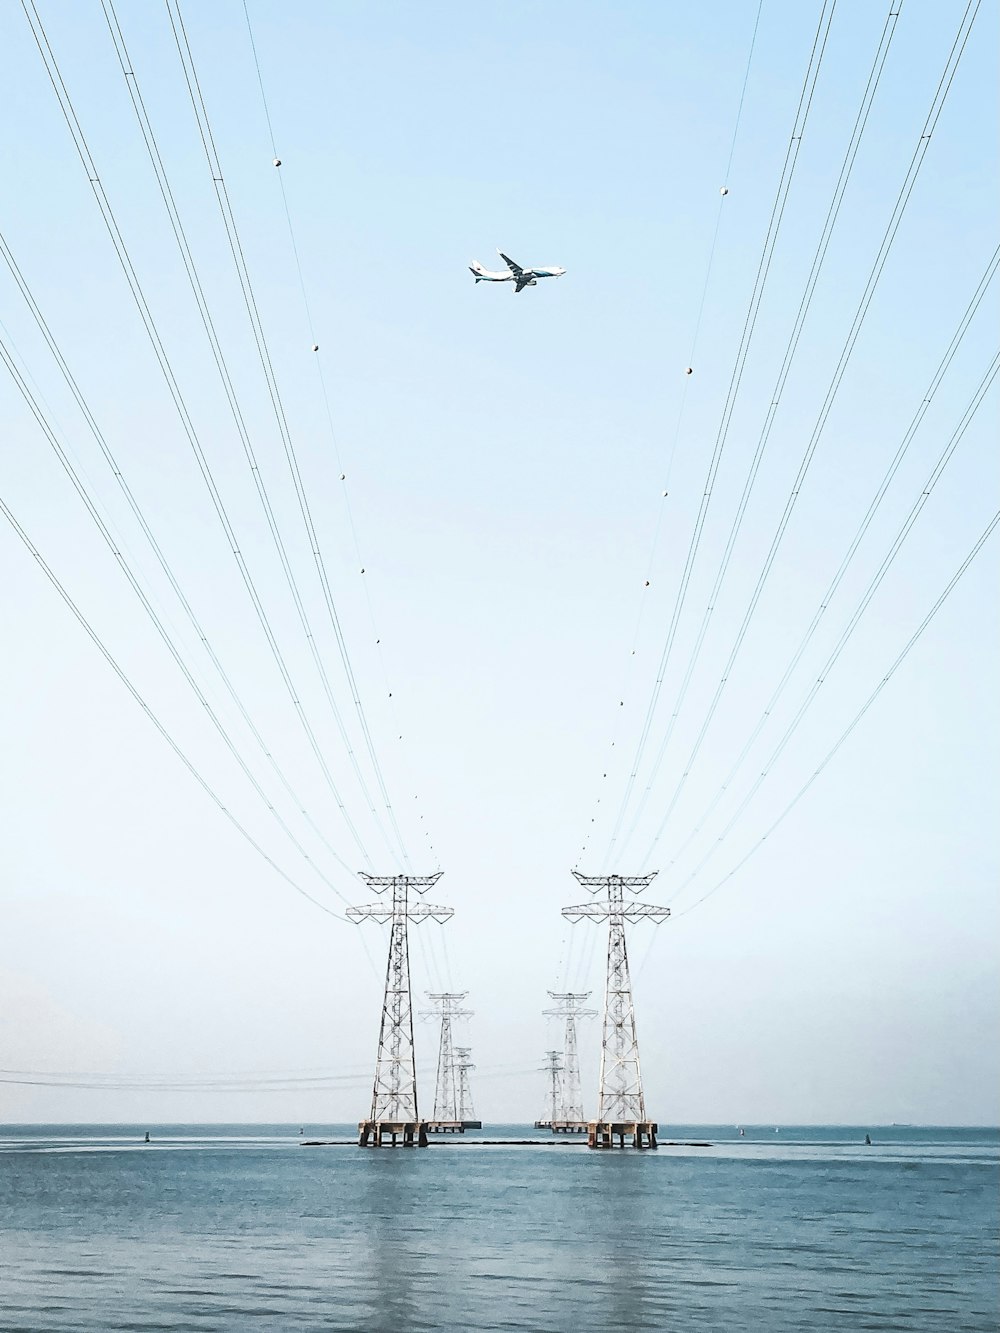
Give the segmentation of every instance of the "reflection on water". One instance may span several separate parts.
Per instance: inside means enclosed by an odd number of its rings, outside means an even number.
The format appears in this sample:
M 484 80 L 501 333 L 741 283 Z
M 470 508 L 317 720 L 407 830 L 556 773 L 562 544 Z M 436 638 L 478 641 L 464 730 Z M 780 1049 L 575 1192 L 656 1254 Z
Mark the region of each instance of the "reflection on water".
M 142 1144 L 144 1128 L 0 1129 L 0 1328 L 35 1333 L 107 1329 L 242 1330 L 254 1322 L 280 1330 L 601 1330 L 826 1330 L 872 1327 L 971 1333 L 995 1328 L 998 1135 L 990 1131 L 876 1131 L 867 1150 L 861 1130 L 750 1131 L 689 1126 L 674 1138 L 711 1140 L 713 1147 L 597 1154 L 576 1143 L 526 1148 L 449 1141 L 423 1150 L 360 1150 L 352 1146 L 303 1148 L 290 1127 L 160 1127 Z M 346 1126 L 323 1136 L 348 1138 Z M 510 1136 L 534 1137 L 517 1126 Z

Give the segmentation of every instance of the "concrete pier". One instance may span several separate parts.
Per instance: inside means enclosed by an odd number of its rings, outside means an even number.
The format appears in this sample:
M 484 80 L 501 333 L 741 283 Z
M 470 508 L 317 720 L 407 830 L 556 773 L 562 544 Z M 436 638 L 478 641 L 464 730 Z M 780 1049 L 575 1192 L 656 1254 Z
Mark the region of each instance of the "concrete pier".
M 657 1146 L 656 1135 L 659 1125 L 655 1122 L 644 1121 L 638 1122 L 605 1122 L 596 1121 L 588 1123 L 588 1148 L 598 1149 L 625 1148 L 627 1138 L 631 1141 L 629 1146 L 638 1149 L 655 1149 Z
M 468 1129 L 481 1129 L 483 1123 L 479 1120 L 432 1120 L 427 1122 L 427 1132 L 431 1134 L 462 1134 Z
M 359 1123 L 359 1146 L 366 1147 L 400 1146 L 405 1147 L 425 1147 L 428 1143 L 428 1121 L 378 1121 L 366 1120 Z

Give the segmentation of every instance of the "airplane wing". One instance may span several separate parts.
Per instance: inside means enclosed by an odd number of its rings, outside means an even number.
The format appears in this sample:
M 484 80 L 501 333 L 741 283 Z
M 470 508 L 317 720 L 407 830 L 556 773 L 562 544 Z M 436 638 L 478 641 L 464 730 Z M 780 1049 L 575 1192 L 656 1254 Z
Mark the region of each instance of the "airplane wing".
M 531 284 L 533 280 L 530 272 L 525 272 L 521 270 L 516 270 L 516 277 L 515 294 L 520 292 L 526 286 Z
M 522 268 L 506 255 L 498 250 L 498 253 L 511 270 L 518 280 L 524 271 Z

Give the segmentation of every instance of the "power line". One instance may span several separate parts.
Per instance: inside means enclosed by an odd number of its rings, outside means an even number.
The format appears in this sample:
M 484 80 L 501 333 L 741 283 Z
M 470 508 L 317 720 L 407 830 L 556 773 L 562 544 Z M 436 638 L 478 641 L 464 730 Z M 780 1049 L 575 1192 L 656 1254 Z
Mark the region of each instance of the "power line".
M 216 147 L 207 110 L 178 0 L 165 0 L 167 11 L 217 199 L 239 279 L 268 390 L 322 591 L 324 601 L 369 757 L 388 818 L 405 865 L 409 867 L 409 858 L 388 792 L 335 604 L 325 561 L 306 492 L 243 249 Z
M 672 469 L 686 406 L 691 377 L 685 376 L 664 477 L 664 488 L 654 527 L 644 583 L 649 584 L 662 529 L 664 510 L 662 502 L 667 496 Z M 694 365 L 707 294 L 712 274 L 728 187 L 724 186 L 720 191 L 715 223 L 689 354 L 689 362 Z M 764 0 L 759 2 L 752 33 L 723 181 L 729 180 L 735 153 Z M 644 595 L 640 600 L 631 640 L 629 657 L 624 664 L 622 682 L 617 697 L 624 700 L 626 674 L 634 661 L 647 600 Z M 587 826 L 577 863 L 585 858 L 596 822 L 596 808 L 602 804 L 600 795 L 595 803 L 595 813 Z M 615 711 L 610 748 L 616 748 L 623 713 L 620 706 Z M 608 778 L 606 771 L 602 775 L 601 784 Z M 592 944 L 596 937 L 592 933 L 588 938 Z M 569 932 L 571 942 L 577 933 Z
M 362 794 L 379 831 L 388 844 L 384 829 L 362 773 L 324 664 L 265 483 L 258 464 L 250 435 L 222 348 L 196 263 L 183 224 L 157 140 L 142 97 L 137 75 L 111 0 L 102 0 L 102 7 L 150 161 L 219 375 L 294 606 L 327 700 Z
M 4 237 L 0 233 L 0 251 L 57 365 L 148 544 L 237 710 L 289 796 L 329 852 L 348 873 L 355 873 L 329 842 L 295 791 L 254 721 L 225 669 L 176 576 L 73 374 Z M 39 405 L 26 392 L 15 371 L 11 369 L 12 375 L 63 466 L 107 540 L 107 534 L 84 494 L 84 484 L 61 450 L 50 424 L 42 425 Z M 122 559 L 119 543 L 111 548 L 120 563 Z M 163 638 L 166 632 L 154 617 L 158 631 Z M 207 708 L 197 688 L 189 678 L 203 705 Z M 129 572 L 128 577 L 135 587 L 134 576 Z M 146 605 L 142 591 L 137 593 Z M 221 726 L 213 715 L 216 727 Z
M 837 0 L 824 0 L 769 222 L 738 350 L 725 401 L 721 423 L 712 452 L 705 484 L 654 685 L 631 768 L 605 857 L 605 865 L 610 860 L 631 796 L 640 764 L 644 755 L 691 577 L 748 354 L 794 174 L 795 167 L 821 68 Z
M 309 893 L 269 855 L 228 807 L 173 738 L 139 692 L 40 553 L 1 496 L 0 510 L 41 569 L 93 643 L 133 698 L 194 779 L 245 840 L 288 885 L 322 911 L 340 921 L 347 923 L 347 918 L 329 908 Z
M 330 439 L 342 481 L 341 493 L 358 567 L 367 570 L 369 565 L 362 555 L 350 494 L 349 478 L 343 467 L 338 434 L 334 423 L 321 350 L 313 357 Z M 300 251 L 286 189 L 284 172 L 279 169 L 276 174 L 311 345 L 315 348 L 320 346 L 308 293 Z M 390 712 L 400 741 L 404 741 L 404 734 L 400 731 L 395 691 L 391 686 L 383 648 L 383 638 L 376 621 L 369 581 L 366 576 L 362 585 Z M 274 163 L 280 168 L 283 161 L 279 153 L 268 99 L 247 0 L 243 0 L 244 16 Z M 436 859 L 436 851 L 429 831 L 426 827 L 421 832 L 429 850 Z M 405 747 L 401 753 L 411 786 L 415 786 Z M 417 823 L 425 822 L 422 813 Z
M 353 839 L 366 864 L 371 865 L 370 857 L 347 810 L 305 711 L 280 649 L 238 541 L 200 440 L 102 183 L 44 28 L 33 0 L 21 0 L 23 9 L 78 155 L 86 172 L 100 212 L 187 439 L 193 451 L 216 513 L 294 708 L 322 773 Z
M 322 351 L 316 351 L 314 362 L 329 436 L 340 474 L 341 492 L 358 568 L 369 570 L 369 562 L 363 557 L 351 502 L 348 476 L 344 469 L 327 386 Z M 285 172 L 280 169 L 274 172 L 279 189 L 310 341 L 315 351 L 320 346 L 308 293 L 304 269 L 285 184 Z M 381 670 L 385 692 L 396 735 L 401 743 L 404 739 L 403 730 L 400 726 L 396 704 L 397 692 L 390 683 L 383 646 L 383 636 L 376 621 L 369 579 L 365 577 L 362 583 L 369 620 Z M 279 152 L 248 4 L 248 0 L 243 0 L 244 17 L 274 164 L 281 169 L 283 160 Z M 453 989 L 446 931 L 435 923 L 439 932 L 444 961 L 445 989 Z M 422 811 L 415 820 L 426 846 L 440 869 L 434 845 Z M 402 746 L 400 754 L 415 801 L 419 801 L 406 746 Z M 437 962 L 432 935 L 428 948 L 437 973 Z M 418 937 L 423 951 L 423 937 Z
M 887 574 L 905 540 L 1000 370 L 1000 352 L 998 352 L 976 390 L 957 427 L 950 437 L 916 500 L 836 644 L 820 669 L 816 679 L 805 696 L 782 737 L 769 756 L 757 778 L 713 845 L 678 890 L 678 895 L 694 879 L 731 831 L 781 755 L 853 634 L 864 612 Z
M 747 741 L 709 805 L 695 823 L 692 831 L 677 850 L 669 865 L 675 864 L 718 805 L 767 722 L 846 574 L 860 545 L 926 414 L 949 367 L 964 339 L 966 332 L 1000 265 L 1000 247 L 995 252 L 980 282 L 896 452 L 890 463 L 834 577 L 824 593 L 812 619 Z M 664 830 L 672 808 L 671 802 L 644 861 L 649 860 Z
M 727 874 L 700 898 L 674 915 L 678 917 L 686 916 L 727 884 L 771 835 L 802 798 L 849 738 L 931 622 L 1000 522 L 1000 511 L 994 516 L 974 546 L 907 643 L 862 707 L 817 768 L 767 830 Z
M 970 0 L 952 46 L 921 133 L 834 371 L 765 560 L 702 725 L 686 763 L 680 786 L 684 784 L 712 722 L 774 563 L 810 465 L 824 430 L 917 179 L 933 132 L 944 105 L 979 7 L 980 0 Z M 650 787 L 663 761 L 669 730 L 653 765 Z M 771 412 L 759 448 L 763 447 L 774 418 Z M 730 545 L 723 564 L 728 564 Z
M 681 712 L 729 566 L 803 330 L 855 162 L 890 48 L 902 0 L 891 0 L 889 9 L 823 226 L 787 344 L 761 432 L 724 550 L 666 731 L 660 745 L 622 850 L 629 844 L 645 808 Z M 678 789 L 677 796 L 690 769 L 686 766 L 684 777 Z
M 18 369 L 4 341 L 0 338 L 0 356 L 40 428 L 102 537 L 143 607 L 162 641 L 232 756 L 272 816 L 295 848 L 329 888 L 348 906 L 350 902 L 316 864 L 267 794 L 240 753 L 235 743 L 198 683 L 165 625 L 143 589 L 131 566 L 100 514 L 84 483 Z

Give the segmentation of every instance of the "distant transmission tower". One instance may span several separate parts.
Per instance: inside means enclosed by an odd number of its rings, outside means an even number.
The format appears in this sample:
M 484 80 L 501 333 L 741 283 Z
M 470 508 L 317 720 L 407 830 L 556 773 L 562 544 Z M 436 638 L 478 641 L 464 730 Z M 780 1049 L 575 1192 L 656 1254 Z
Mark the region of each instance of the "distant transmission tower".
M 545 1071 L 548 1075 L 549 1089 L 546 1097 L 548 1118 L 544 1118 L 535 1122 L 535 1128 L 551 1128 L 558 1117 L 561 1099 L 562 1052 L 555 1050 L 551 1050 L 546 1053 L 546 1060 Z
M 455 1063 L 458 1079 L 458 1117 L 464 1128 L 481 1128 L 481 1121 L 476 1119 L 468 1073 L 476 1068 L 471 1059 L 471 1047 L 455 1047 Z
M 606 903 L 594 902 L 563 908 L 563 915 L 570 921 L 607 919 L 609 924 L 605 1001 L 597 1120 L 588 1125 L 588 1147 L 613 1148 L 616 1139 L 623 1148 L 628 1134 L 636 1148 L 656 1147 L 657 1124 L 646 1118 L 625 934 L 625 921 L 651 920 L 657 923 L 669 916 L 669 908 L 624 900 L 625 889 L 643 892 L 658 872 L 641 876 L 585 876 L 574 870 L 575 879 L 593 893 L 606 892 Z
M 418 1110 L 407 928 L 410 920 L 418 922 L 430 918 L 442 923 L 453 915 L 453 909 L 422 903 L 410 907 L 408 897 L 410 888 L 421 894 L 436 883 L 442 872 L 426 876 L 401 875 L 379 876 L 362 873 L 361 877 L 378 894 L 391 889 L 391 899 L 348 909 L 347 915 L 357 923 L 370 918 L 382 923 L 391 922 L 387 969 L 370 1119 L 359 1123 L 359 1145 L 381 1146 L 388 1140 L 394 1147 L 399 1137 L 404 1146 L 427 1146 L 426 1122 L 420 1119 Z
M 542 1011 L 544 1016 L 564 1019 L 564 1048 L 562 1066 L 561 1095 L 557 1113 L 553 1116 L 552 1127 L 554 1132 L 572 1133 L 585 1131 L 577 1038 L 577 1019 L 595 1017 L 598 1011 L 583 1007 L 590 993 L 558 993 L 549 991 L 549 995 L 556 1003 L 556 1007 Z
M 456 1051 L 453 1044 L 453 1025 L 455 1021 L 472 1016 L 472 1011 L 459 1007 L 469 992 L 455 993 L 428 993 L 428 997 L 436 1006 L 434 1010 L 425 1012 L 425 1016 L 440 1018 L 440 1036 L 433 1118 L 429 1125 L 430 1132 L 456 1132 L 461 1130 L 463 1117 L 459 1114 L 459 1094 L 456 1061 Z

